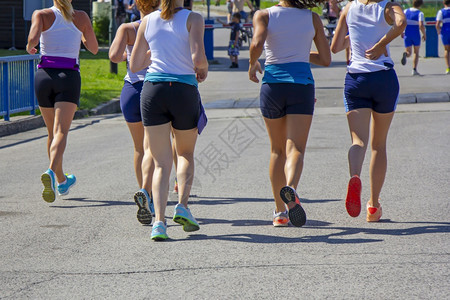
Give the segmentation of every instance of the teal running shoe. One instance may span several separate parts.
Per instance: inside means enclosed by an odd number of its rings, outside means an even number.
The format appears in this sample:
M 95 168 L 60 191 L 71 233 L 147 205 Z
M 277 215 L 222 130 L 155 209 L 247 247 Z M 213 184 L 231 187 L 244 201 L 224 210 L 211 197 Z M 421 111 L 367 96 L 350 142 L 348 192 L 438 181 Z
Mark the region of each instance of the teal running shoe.
M 42 193 L 42 198 L 43 196 L 44 201 L 51 203 L 55 201 L 56 194 L 55 193 L 55 183 L 56 181 L 54 172 L 50 169 L 49 169 L 41 175 L 41 181 L 44 186 L 44 189 Z
M 186 232 L 191 232 L 196 231 L 200 229 L 198 223 L 192 215 L 189 209 L 184 207 L 184 205 L 180 203 L 175 206 L 174 216 L 173 217 L 173 221 L 182 225 L 183 225 L 183 230 Z
M 58 194 L 61 196 L 66 195 L 69 193 L 69 189 L 75 185 L 76 183 L 76 177 L 72 174 L 65 174 L 66 180 L 67 181 L 63 184 L 58 184 L 57 188 L 58 190 Z
M 155 241 L 162 241 L 168 239 L 168 236 L 166 232 L 167 227 L 165 223 L 161 221 L 156 221 L 153 225 L 153 226 L 151 234 L 151 239 Z
M 134 194 L 134 200 L 138 207 L 137 216 L 138 221 L 142 224 L 149 225 L 151 224 L 152 220 L 152 214 L 154 214 L 153 200 L 152 199 L 148 194 L 148 192 L 144 189 L 140 189 L 139 191 Z

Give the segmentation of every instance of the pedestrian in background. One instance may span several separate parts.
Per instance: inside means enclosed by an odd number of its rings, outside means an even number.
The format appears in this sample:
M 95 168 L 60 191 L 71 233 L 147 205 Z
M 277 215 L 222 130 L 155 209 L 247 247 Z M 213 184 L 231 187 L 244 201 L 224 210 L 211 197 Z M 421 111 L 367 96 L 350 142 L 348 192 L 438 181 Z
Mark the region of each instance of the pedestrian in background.
M 414 52 L 413 64 L 413 68 L 412 75 L 420 75 L 417 69 L 419 58 L 419 53 L 421 42 L 421 32 L 423 41 L 426 41 L 426 33 L 424 23 L 425 20 L 424 15 L 419 9 L 423 4 L 423 0 L 413 0 L 413 7 L 403 10 L 407 20 L 407 25 L 405 31 L 402 35 L 404 39 L 405 51 L 402 55 L 401 64 L 404 65 L 406 64 L 407 57 L 410 57 L 412 53 L 412 47 Z
M 230 35 L 228 50 L 228 54 L 230 58 L 231 64 L 228 68 L 239 68 L 238 60 L 240 44 L 239 43 L 239 38 L 241 27 L 240 21 L 241 17 L 242 16 L 238 13 L 234 13 L 232 17 L 232 21 L 228 24 L 222 21 L 221 19 L 217 18 L 216 20 L 220 23 L 224 25 L 229 25 L 231 30 Z
M 59 195 L 67 195 L 70 189 L 76 182 L 76 177 L 72 174 L 68 175 L 63 172 L 63 156 L 66 146 L 68 133 L 76 110 L 79 104 L 81 81 L 79 70 L 79 54 L 81 41 L 87 50 L 94 54 L 98 52 L 98 45 L 89 16 L 84 11 L 74 10 L 70 0 L 54 0 L 52 7 L 35 11 L 32 16 L 31 26 L 26 49 L 29 54 L 35 54 L 39 51 L 35 47 L 40 44 L 41 60 L 35 75 L 35 92 L 39 105 L 40 110 L 48 132 L 47 149 L 50 162 L 48 169 L 40 176 L 44 187 L 42 194 L 43 200 L 54 203 L 57 189 Z
M 443 0 L 444 8 L 438 11 L 436 18 L 436 27 L 438 35 L 441 35 L 442 42 L 444 46 L 444 58 L 447 66 L 446 71 L 446 75 L 450 74 L 450 0 Z
M 306 221 L 306 214 L 300 203 L 296 190 L 301 176 L 307 141 L 314 111 L 315 95 L 314 81 L 311 71 L 310 63 L 327 67 L 331 62 L 330 48 L 323 29 L 323 25 L 319 16 L 309 9 L 327 1 L 293 0 L 282 0 L 280 4 L 267 9 L 256 11 L 253 22 L 255 33 L 250 46 L 249 79 L 254 82 L 259 83 L 256 72 L 263 73 L 258 60 L 264 49 L 266 57 L 265 64 L 265 69 L 260 92 L 260 106 L 270 140 L 271 148 L 269 171 L 275 203 L 275 209 L 273 215 L 273 227 L 288 226 L 289 221 L 295 226 L 303 226 Z M 311 52 L 311 46 L 313 40 L 318 52 Z
M 382 215 L 382 210 L 379 197 L 385 179 L 387 167 L 387 156 L 386 149 L 387 137 L 397 104 L 399 92 L 399 85 L 393 62 L 390 56 L 389 43 L 403 33 L 406 26 L 406 18 L 400 5 L 388 0 L 355 0 L 347 4 L 339 20 L 331 48 L 334 54 L 343 50 L 350 45 L 352 54 L 350 64 L 347 68 L 344 90 L 344 101 L 352 142 L 348 155 L 350 177 L 345 204 L 348 214 L 353 217 L 357 217 L 361 210 L 361 191 L 362 187 L 360 175 L 369 139 L 371 133 L 370 190 L 370 198 L 367 204 L 367 222 L 378 222 Z

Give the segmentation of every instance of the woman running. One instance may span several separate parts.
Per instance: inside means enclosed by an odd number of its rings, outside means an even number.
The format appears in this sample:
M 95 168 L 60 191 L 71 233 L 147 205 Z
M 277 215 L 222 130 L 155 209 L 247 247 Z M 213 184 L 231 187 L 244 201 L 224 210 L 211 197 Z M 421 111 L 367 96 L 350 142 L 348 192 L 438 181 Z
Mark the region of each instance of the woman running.
M 74 10 L 70 0 L 54 0 L 51 8 L 37 10 L 33 13 L 31 26 L 26 49 L 29 54 L 35 54 L 39 51 L 35 47 L 40 44 L 41 59 L 35 77 L 35 92 L 48 133 L 47 149 L 50 162 L 48 170 L 41 175 L 41 180 L 44 186 L 42 197 L 46 202 L 54 202 L 57 189 L 59 195 L 67 195 L 70 189 L 76 182 L 76 178 L 73 174 L 67 175 L 63 172 L 63 155 L 66 147 L 67 137 L 75 112 L 79 104 L 81 81 L 79 70 L 79 54 L 81 41 L 91 53 L 96 54 L 98 50 L 98 44 L 89 17 L 84 11 Z
M 256 72 L 263 73 L 258 59 L 264 48 L 266 57 L 264 74 L 260 94 L 260 107 L 267 129 L 271 145 L 271 153 L 269 169 L 271 183 L 276 207 L 273 216 L 273 227 L 288 226 L 289 221 L 295 226 L 303 226 L 306 221 L 306 215 L 301 205 L 296 191 L 302 171 L 304 154 L 314 109 L 315 95 L 314 82 L 310 66 L 310 62 L 317 65 L 328 66 L 331 61 L 330 48 L 323 29 L 323 25 L 320 16 L 308 9 L 327 1 L 317 0 L 282 0 L 280 4 L 264 10 L 257 11 L 253 21 L 255 32 L 250 48 L 249 80 L 259 83 Z M 313 40 L 318 52 L 311 52 L 311 45 Z
M 346 209 L 350 216 L 357 217 L 361 210 L 361 184 L 360 175 L 370 134 L 371 138 L 370 184 L 371 188 L 369 200 L 367 204 L 367 222 L 375 222 L 380 220 L 382 213 L 379 197 L 385 178 L 387 166 L 386 144 L 388 132 L 397 104 L 399 92 L 399 85 L 396 73 L 393 68 L 394 64 L 390 56 L 388 44 L 402 33 L 406 26 L 406 18 L 400 5 L 386 0 L 355 0 L 347 4 L 340 18 L 331 47 L 333 54 L 343 50 L 350 44 L 352 55 L 351 60 L 345 80 L 344 99 L 352 142 L 348 154 L 350 177 L 346 200 Z
M 140 25 L 141 21 L 122 24 L 118 29 L 114 40 L 109 51 L 109 57 L 112 62 L 117 63 L 123 61 L 127 61 L 127 73 L 124 79 L 124 84 L 120 98 L 120 106 L 134 143 L 134 168 L 140 191 L 136 193 L 134 198 L 137 205 L 138 205 L 137 220 L 143 224 L 151 224 L 152 217 L 150 213 L 154 213 L 153 204 L 148 192 L 143 186 L 143 179 L 147 182 L 147 186 L 151 188 L 151 183 L 154 166 L 150 151 L 144 152 L 144 145 L 147 143 L 142 122 L 140 106 L 140 96 L 146 73 L 146 67 L 135 73 L 131 72 L 129 66 L 129 62 L 134 44 L 136 40 L 137 31 Z M 138 7 L 142 18 L 155 10 L 159 7 L 160 0 L 135 0 Z M 146 166 L 149 169 L 143 172 L 142 165 Z
M 161 9 L 146 16 L 138 30 L 137 40 L 131 56 L 130 67 L 132 72 L 137 72 L 149 64 L 141 96 L 141 108 L 144 126 L 149 142 L 149 147 L 155 163 L 152 187 L 153 199 L 155 207 L 155 219 L 151 235 L 152 240 L 167 240 L 165 213 L 168 197 L 169 178 L 172 166 L 172 156 L 170 135 L 172 130 L 176 141 L 177 163 L 177 176 L 179 192 L 179 203 L 176 205 L 173 220 L 183 225 L 183 229 L 188 232 L 199 230 L 199 225 L 188 208 L 188 200 L 194 175 L 194 159 L 193 155 L 198 132 L 197 125 L 201 112 L 198 89 L 198 82 L 205 81 L 208 70 L 208 64 L 203 44 L 204 22 L 203 17 L 199 14 L 183 8 L 183 0 L 162 0 Z M 144 188 L 149 189 L 144 182 Z

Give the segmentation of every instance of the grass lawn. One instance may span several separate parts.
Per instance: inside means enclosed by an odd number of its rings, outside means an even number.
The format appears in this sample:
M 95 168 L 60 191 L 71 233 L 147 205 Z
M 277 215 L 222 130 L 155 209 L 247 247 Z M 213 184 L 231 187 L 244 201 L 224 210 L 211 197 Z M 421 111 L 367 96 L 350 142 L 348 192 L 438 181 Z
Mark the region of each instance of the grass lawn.
M 119 96 L 123 85 L 123 79 L 126 73 L 126 64 L 123 62 L 118 65 L 118 74 L 110 74 L 110 63 L 107 52 L 100 52 L 96 55 L 93 55 L 89 52 L 83 50 L 80 54 L 80 67 L 82 84 L 80 102 L 80 109 L 90 109 L 95 107 L 100 104 L 108 101 L 115 97 Z M 23 50 L 12 51 L 6 50 L 0 50 L 0 56 L 4 56 L 23 55 L 28 54 Z

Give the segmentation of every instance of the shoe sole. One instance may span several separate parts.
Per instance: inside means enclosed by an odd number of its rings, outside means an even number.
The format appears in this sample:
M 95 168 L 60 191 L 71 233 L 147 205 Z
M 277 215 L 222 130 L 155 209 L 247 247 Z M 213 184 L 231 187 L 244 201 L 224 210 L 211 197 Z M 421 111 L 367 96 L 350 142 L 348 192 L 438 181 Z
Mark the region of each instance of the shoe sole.
M 134 196 L 134 200 L 138 207 L 137 216 L 138 221 L 142 224 L 147 225 L 151 224 L 152 220 L 152 215 L 150 211 L 146 208 L 146 204 L 147 200 L 146 201 L 146 196 L 143 192 L 137 191 Z
M 276 227 L 288 227 L 288 222 L 286 223 L 273 223 L 273 226 Z
M 49 203 L 51 203 L 55 201 L 56 195 L 54 190 L 52 187 L 52 180 L 50 175 L 46 173 L 45 173 L 41 175 L 41 181 L 44 186 L 44 189 L 42 193 L 43 200 Z
M 348 187 L 347 195 L 345 204 L 347 212 L 352 217 L 358 217 L 361 211 L 361 180 L 357 177 L 352 177 L 349 182 Z
M 152 236 L 151 239 L 155 241 L 163 241 L 168 239 L 168 236 L 166 235 L 159 235 L 155 236 Z
M 182 225 L 185 232 L 191 232 L 196 231 L 200 229 L 198 225 L 192 222 L 192 221 L 185 217 L 177 215 L 176 214 L 173 218 L 173 221 L 177 223 Z
M 405 53 L 404 52 L 401 60 L 401 63 L 402 65 L 406 65 L 406 62 L 407 54 Z
M 280 192 L 280 195 L 283 201 L 287 204 L 291 203 L 295 203 L 294 207 L 288 211 L 289 219 L 292 225 L 299 227 L 303 226 L 306 222 L 306 214 L 304 210 L 301 205 L 295 202 L 296 196 L 292 188 L 288 187 L 283 187 Z
M 70 188 L 71 188 L 76 185 L 76 180 L 72 185 L 71 184 L 65 193 L 59 193 L 59 192 L 58 190 L 58 195 L 60 196 L 64 196 L 68 194 L 69 194 Z

